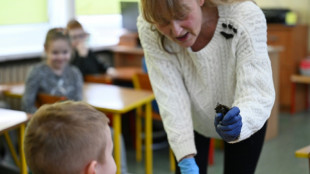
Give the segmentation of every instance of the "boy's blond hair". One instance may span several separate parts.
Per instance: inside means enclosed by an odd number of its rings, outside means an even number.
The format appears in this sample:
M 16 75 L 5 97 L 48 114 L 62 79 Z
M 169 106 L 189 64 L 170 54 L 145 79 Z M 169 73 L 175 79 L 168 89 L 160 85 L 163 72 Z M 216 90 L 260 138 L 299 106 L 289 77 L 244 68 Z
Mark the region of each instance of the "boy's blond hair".
M 92 107 L 82 102 L 69 102 L 58 103 L 50 105 L 43 105 L 33 116 L 27 127 L 26 132 L 24 145 L 27 164 L 34 174 L 74 174 L 81 173 L 88 163 L 95 160 L 103 164 L 104 162 L 104 156 L 107 140 L 108 118 L 102 113 L 96 110 Z

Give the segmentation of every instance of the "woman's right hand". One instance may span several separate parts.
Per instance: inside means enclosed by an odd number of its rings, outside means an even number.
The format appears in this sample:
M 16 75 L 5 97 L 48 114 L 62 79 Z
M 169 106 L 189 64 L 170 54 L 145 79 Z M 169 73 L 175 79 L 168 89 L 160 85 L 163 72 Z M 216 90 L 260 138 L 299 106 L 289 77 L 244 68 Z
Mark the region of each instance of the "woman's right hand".
M 242 118 L 240 114 L 240 111 L 238 107 L 234 107 L 228 111 L 224 117 L 221 113 L 217 113 L 217 114 L 214 121 L 215 128 L 218 134 L 222 137 L 224 141 L 228 142 L 236 140 L 240 136 L 242 125 Z
M 180 166 L 181 174 L 199 174 L 199 169 L 194 158 L 195 157 L 188 157 L 190 158 L 185 158 L 178 163 L 179 168 Z

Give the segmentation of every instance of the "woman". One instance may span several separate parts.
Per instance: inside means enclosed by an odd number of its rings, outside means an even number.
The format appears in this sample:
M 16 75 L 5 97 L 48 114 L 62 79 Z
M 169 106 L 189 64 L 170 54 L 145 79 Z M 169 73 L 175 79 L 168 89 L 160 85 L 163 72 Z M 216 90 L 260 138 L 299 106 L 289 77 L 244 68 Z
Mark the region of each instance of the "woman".
M 266 21 L 261 9 L 252 1 L 238 0 L 141 0 L 142 8 L 142 15 L 138 19 L 138 26 L 141 43 L 144 49 L 149 73 L 153 89 L 157 99 L 165 128 L 167 132 L 170 145 L 173 150 L 182 174 L 206 173 L 209 142 L 209 138 L 222 138 L 225 142 L 224 173 L 235 174 L 249 174 L 254 173 L 261 151 L 264 139 L 267 119 L 269 118 L 274 101 L 275 95 L 270 61 L 268 55 L 266 40 Z M 214 109 L 218 103 L 232 107 L 225 116 L 219 114 L 215 115 Z

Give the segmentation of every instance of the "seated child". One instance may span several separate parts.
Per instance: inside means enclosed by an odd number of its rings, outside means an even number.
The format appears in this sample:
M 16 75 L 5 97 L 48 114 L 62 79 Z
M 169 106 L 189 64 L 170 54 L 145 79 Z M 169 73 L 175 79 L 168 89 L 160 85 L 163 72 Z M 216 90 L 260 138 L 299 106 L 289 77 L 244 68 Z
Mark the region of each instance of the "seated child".
M 46 57 L 46 61 L 39 64 L 34 67 L 28 75 L 26 82 L 26 87 L 25 92 L 22 99 L 22 109 L 26 112 L 30 113 L 34 113 L 37 109 L 35 104 L 38 93 L 44 93 L 57 96 L 62 96 L 67 98 L 71 100 L 81 100 L 82 98 L 83 81 L 82 76 L 79 70 L 75 67 L 68 65 L 71 57 L 71 46 L 68 35 L 64 33 L 64 29 L 59 28 L 55 28 L 48 31 L 45 41 L 44 46 L 45 53 Z
M 85 32 L 85 31 L 80 23 L 76 20 L 71 20 L 67 25 L 67 31 L 70 37 L 71 44 L 74 50 L 73 57 L 71 63 L 79 68 L 83 75 L 83 76 L 93 74 L 105 73 L 108 69 L 107 65 L 99 61 L 98 60 L 97 56 L 88 48 L 87 44 L 87 40 L 89 36 L 89 34 Z
M 67 102 L 57 103 L 50 105 L 44 105 L 34 114 L 27 127 L 25 135 L 24 147 L 25 151 L 26 161 L 33 174 L 116 174 L 116 166 L 112 155 L 113 145 L 110 129 L 108 125 L 109 120 L 103 113 L 86 104 L 79 102 L 65 101 Z

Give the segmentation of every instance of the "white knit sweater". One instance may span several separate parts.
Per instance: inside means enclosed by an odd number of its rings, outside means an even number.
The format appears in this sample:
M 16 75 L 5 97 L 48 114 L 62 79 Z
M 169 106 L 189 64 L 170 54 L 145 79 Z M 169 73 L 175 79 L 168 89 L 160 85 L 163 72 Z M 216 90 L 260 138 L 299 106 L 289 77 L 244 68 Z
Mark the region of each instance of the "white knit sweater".
M 248 138 L 256 132 L 261 129 L 264 124 L 269 117 L 274 101 L 275 95 L 273 83 L 271 66 L 268 54 L 266 40 L 266 20 L 260 8 L 250 1 L 245 2 L 218 6 L 219 18 L 215 33 L 210 43 L 201 50 L 197 52 L 193 52 L 190 48 L 182 48 L 175 43 L 168 41 L 168 46 L 173 50 L 178 52 L 175 54 L 170 54 L 161 49 L 158 33 L 152 30 L 150 24 L 145 21 L 141 16 L 138 19 L 139 36 L 145 53 L 148 70 L 155 95 L 158 102 L 165 129 L 168 135 L 169 142 L 178 160 L 187 155 L 196 153 L 193 130 L 207 137 L 221 138 L 216 132 L 214 125 L 215 109 L 217 102 L 230 106 L 235 106 L 240 107 L 243 125 L 240 136 L 236 141 L 230 143 L 238 142 Z

